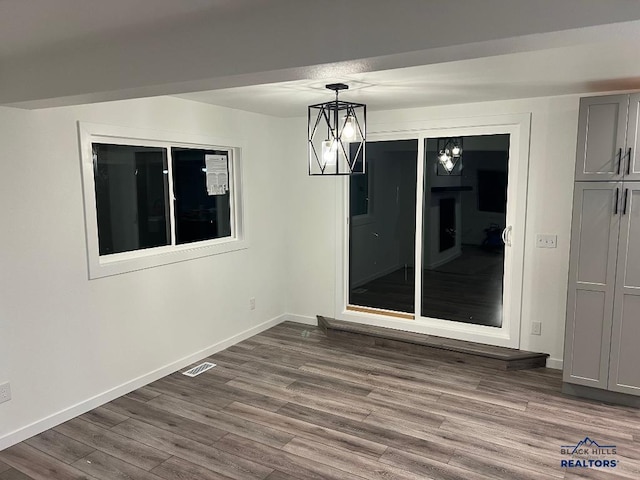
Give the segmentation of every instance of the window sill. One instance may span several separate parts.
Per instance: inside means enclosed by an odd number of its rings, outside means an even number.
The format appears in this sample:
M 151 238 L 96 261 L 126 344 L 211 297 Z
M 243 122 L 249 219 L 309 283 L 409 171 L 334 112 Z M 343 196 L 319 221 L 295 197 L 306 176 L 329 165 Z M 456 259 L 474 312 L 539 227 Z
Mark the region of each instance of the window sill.
M 189 245 L 160 247 L 156 248 L 100 257 L 97 262 L 90 262 L 89 267 L 89 280 L 127 273 L 150 268 L 216 255 L 247 249 L 249 245 L 246 240 L 228 239 L 224 241 L 209 242 Z

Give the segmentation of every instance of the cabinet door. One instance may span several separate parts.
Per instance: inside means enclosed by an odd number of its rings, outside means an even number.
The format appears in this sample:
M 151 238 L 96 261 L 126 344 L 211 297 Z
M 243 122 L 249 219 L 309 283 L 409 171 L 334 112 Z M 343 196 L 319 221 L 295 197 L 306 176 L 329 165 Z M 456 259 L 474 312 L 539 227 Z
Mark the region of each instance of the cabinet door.
M 620 222 L 620 201 L 622 182 L 577 182 L 575 187 L 571 247 L 563 380 L 572 383 L 606 389 L 608 380 L 611 330 L 618 237 Z
M 580 104 L 576 166 L 576 181 L 601 181 L 622 180 L 622 162 L 625 151 L 625 144 L 627 128 L 627 117 L 629 101 L 629 95 L 612 95 L 614 96 L 590 97 L 581 99 Z
M 609 389 L 620 392 L 640 395 L 640 182 L 628 183 L 624 182 L 624 187 L 618 255 L 618 264 L 616 276 L 615 299 L 611 345 L 611 361 L 609 381 Z M 624 205 L 626 195 L 626 210 Z
M 627 133 L 626 148 L 623 154 L 623 168 L 625 181 L 640 181 L 640 154 L 638 151 L 640 147 L 640 94 L 634 94 L 630 96 L 628 120 Z

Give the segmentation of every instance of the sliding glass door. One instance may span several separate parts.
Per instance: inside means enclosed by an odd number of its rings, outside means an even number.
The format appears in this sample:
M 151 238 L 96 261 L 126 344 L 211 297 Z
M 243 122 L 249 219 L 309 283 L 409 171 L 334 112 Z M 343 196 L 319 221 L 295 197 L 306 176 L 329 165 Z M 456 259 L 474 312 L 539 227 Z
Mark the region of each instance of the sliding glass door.
M 452 128 L 420 132 L 415 140 L 387 140 L 380 134 L 381 140 L 367 142 L 367 175 L 350 177 L 347 197 L 349 218 L 348 229 L 347 269 L 345 273 L 346 303 L 343 318 L 358 321 L 367 321 L 364 315 L 377 314 L 375 323 L 441 336 L 497 345 L 518 347 L 519 341 L 524 245 L 524 225 L 528 157 L 519 155 L 527 148 L 528 118 L 518 119 L 518 123 L 497 126 Z M 461 144 L 459 155 L 443 156 L 444 146 L 452 138 Z M 410 322 L 399 324 L 395 316 Z
M 415 308 L 415 245 L 416 192 L 418 140 L 398 140 L 394 141 L 366 142 L 366 174 L 350 176 L 349 209 L 349 279 L 348 302 L 353 306 L 409 313 L 413 313 Z
M 421 316 L 431 318 L 496 327 L 502 327 L 503 309 L 503 280 L 505 247 L 502 236 L 506 223 L 509 135 L 484 135 L 455 138 L 462 153 L 456 158 L 443 152 L 444 138 L 425 138 L 422 242 L 422 275 Z

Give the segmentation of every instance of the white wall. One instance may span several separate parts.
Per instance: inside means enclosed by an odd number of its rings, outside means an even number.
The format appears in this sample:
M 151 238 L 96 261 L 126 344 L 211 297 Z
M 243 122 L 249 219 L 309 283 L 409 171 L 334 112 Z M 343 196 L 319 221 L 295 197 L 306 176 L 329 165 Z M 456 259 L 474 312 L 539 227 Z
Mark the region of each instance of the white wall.
M 282 120 L 173 98 L 160 98 L 34 111 L 0 108 L 0 272 L 0 382 L 11 381 L 13 400 L 0 405 L 0 449 L 89 407 L 91 401 L 20 432 L 15 431 L 116 388 L 94 402 L 101 403 L 124 392 L 116 387 L 132 388 L 139 378 L 174 362 L 185 363 L 182 359 L 270 320 L 280 321 L 285 310 L 284 233 L 287 192 L 282 186 L 283 159 L 280 136 Z M 245 225 L 250 245 L 249 249 L 88 281 L 77 122 L 82 121 L 230 138 L 243 142 Z M 249 297 L 256 297 L 257 310 L 249 311 Z
M 570 225 L 579 98 L 575 96 L 494 102 L 369 113 L 369 132 L 376 132 L 376 124 L 402 124 L 409 127 L 427 122 L 434 129 L 448 119 L 466 118 L 481 116 L 532 112 L 528 199 L 527 206 L 521 339 L 520 349 L 546 352 L 551 355 L 551 365 L 558 366 L 562 358 L 568 273 Z M 331 261 L 341 246 L 336 234 L 335 208 L 339 186 L 343 179 L 307 177 L 306 172 L 305 118 L 290 120 L 290 138 L 295 139 L 290 146 L 290 195 L 297 200 L 289 203 L 288 244 L 289 271 L 287 293 L 287 311 L 305 318 L 319 314 L 332 316 L 337 314 L 334 294 L 336 278 L 340 267 Z M 554 233 L 558 235 L 558 249 L 535 249 L 535 233 Z M 542 322 L 542 336 L 529 335 L 532 321 Z

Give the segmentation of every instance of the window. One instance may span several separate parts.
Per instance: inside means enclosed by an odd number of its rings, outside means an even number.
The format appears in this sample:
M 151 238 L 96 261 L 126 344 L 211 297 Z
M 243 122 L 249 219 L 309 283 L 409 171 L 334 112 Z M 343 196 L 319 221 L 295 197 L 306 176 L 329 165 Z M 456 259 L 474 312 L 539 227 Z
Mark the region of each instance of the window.
M 175 139 L 163 139 L 158 134 L 114 127 L 80 124 L 90 279 L 246 248 L 242 234 L 240 208 L 239 147 L 221 146 L 221 142 L 212 140 L 208 142 L 182 135 Z
M 351 221 L 360 224 L 372 222 L 373 208 L 372 196 L 373 192 L 372 184 L 373 174 L 373 163 L 369 151 L 367 150 L 369 157 L 364 174 L 354 174 L 349 177 L 349 200 Z M 361 150 L 356 160 L 356 165 L 355 170 L 361 170 L 360 164 L 363 160 L 363 153 Z M 350 144 L 350 148 L 353 156 L 356 152 L 358 145 Z M 365 149 L 371 149 L 365 145 Z
M 99 244 L 99 255 L 106 255 L 166 245 L 171 243 L 169 215 L 169 189 L 167 171 L 167 149 L 127 145 L 116 145 L 93 143 L 95 194 Z
M 351 217 L 369 214 L 369 171 L 363 174 L 353 175 L 350 176 L 350 213 Z
M 217 157 L 228 175 L 228 151 L 206 150 L 188 148 L 172 148 L 174 195 L 175 199 L 176 233 L 176 244 L 183 244 L 231 236 L 231 224 L 230 193 L 228 189 L 223 193 L 211 194 L 208 190 L 207 178 L 209 178 L 205 159 Z

